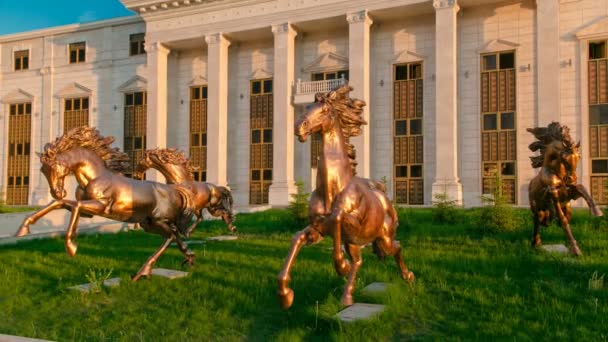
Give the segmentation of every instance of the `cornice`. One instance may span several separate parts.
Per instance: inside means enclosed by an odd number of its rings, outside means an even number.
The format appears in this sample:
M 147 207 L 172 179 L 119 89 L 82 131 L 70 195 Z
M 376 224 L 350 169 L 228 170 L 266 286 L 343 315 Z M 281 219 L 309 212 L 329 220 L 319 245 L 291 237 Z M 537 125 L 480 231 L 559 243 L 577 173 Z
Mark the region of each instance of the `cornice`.
M 370 26 L 373 22 L 373 20 L 371 19 L 367 10 L 360 10 L 362 11 L 351 12 L 347 13 L 347 20 L 349 24 L 364 23 Z
M 122 0 L 123 5 L 139 14 L 147 19 L 148 17 L 158 19 L 163 19 L 181 15 L 185 10 L 189 14 L 200 12 L 209 12 L 234 7 L 236 3 L 239 6 L 275 1 L 277 0 L 146 0 Z
M 459 6 L 458 5 L 457 0 L 433 0 L 433 5 L 436 10 L 443 9 L 453 8 L 457 11 L 459 10 Z
M 162 54 L 167 55 L 172 51 L 160 42 L 145 42 L 144 44 L 146 53 L 158 53 Z
M 225 44 L 226 46 L 230 45 L 230 41 L 225 37 L 223 33 L 214 33 L 205 36 L 205 41 L 208 45 L 221 44 Z
M 291 23 L 287 22 L 285 23 L 272 25 L 271 28 L 272 32 L 276 35 L 277 34 L 290 34 L 294 36 L 294 38 L 297 34 L 297 31 Z

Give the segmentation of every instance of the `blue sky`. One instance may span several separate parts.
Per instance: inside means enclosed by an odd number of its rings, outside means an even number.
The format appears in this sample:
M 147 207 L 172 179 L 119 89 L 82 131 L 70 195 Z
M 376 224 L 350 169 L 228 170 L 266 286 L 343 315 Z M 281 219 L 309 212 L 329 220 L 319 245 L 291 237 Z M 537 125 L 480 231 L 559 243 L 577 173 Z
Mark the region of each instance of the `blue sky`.
M 0 0 L 0 35 L 27 31 L 75 23 L 84 23 L 99 20 L 133 15 L 133 13 L 124 7 L 119 0 Z

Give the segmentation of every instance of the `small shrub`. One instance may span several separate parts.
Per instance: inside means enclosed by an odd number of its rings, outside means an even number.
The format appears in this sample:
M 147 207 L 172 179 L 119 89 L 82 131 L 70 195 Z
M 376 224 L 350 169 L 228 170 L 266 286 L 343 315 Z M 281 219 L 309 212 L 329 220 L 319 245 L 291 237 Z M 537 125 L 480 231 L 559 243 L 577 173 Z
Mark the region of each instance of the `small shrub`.
M 109 279 L 114 269 L 93 269 L 91 268 L 86 276 L 87 280 L 91 285 L 89 292 L 97 293 L 101 292 L 104 282 Z
M 592 275 L 588 282 L 588 289 L 591 290 L 599 290 L 603 288 L 604 286 L 604 275 L 600 276 L 598 276 L 598 272 L 596 270 Z
M 308 221 L 308 204 L 310 193 L 305 192 L 304 188 L 304 184 L 301 180 L 297 180 L 295 184 L 297 189 L 296 193 L 291 195 L 292 199 L 289 203 L 288 210 L 294 223 L 298 225 L 298 227 L 305 225 Z
M 451 224 L 456 223 L 460 221 L 460 213 L 458 209 L 458 205 L 456 200 L 451 200 L 448 195 L 446 191 L 442 193 L 437 193 L 434 195 L 433 208 L 432 212 L 433 216 L 433 220 L 438 223 L 445 224 Z
M 476 211 L 475 226 L 476 230 L 481 233 L 489 233 L 491 234 L 514 231 L 521 223 L 521 218 L 515 212 L 514 208 L 509 204 L 506 196 L 504 196 L 502 191 L 503 187 L 502 180 L 498 174 L 495 179 L 495 185 L 493 193 L 488 196 L 482 196 L 483 207 Z

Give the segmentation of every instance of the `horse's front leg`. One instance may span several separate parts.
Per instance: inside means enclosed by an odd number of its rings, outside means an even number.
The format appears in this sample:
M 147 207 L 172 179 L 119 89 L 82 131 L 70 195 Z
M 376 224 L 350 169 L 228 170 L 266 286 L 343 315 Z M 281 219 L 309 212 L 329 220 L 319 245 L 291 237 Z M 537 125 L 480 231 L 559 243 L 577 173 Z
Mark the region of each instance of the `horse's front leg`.
M 349 274 L 351 269 L 350 263 L 345 259 L 341 246 L 342 246 L 342 225 L 344 217 L 344 211 L 340 210 L 334 213 L 328 220 L 330 220 L 330 227 L 332 227 L 334 248 L 333 249 L 333 256 L 334 266 L 338 275 L 345 276 Z
M 603 216 L 603 214 L 583 184 L 576 184 L 575 189 L 584 199 L 590 208 L 593 215 L 597 217 L 599 217 Z
M 184 235 L 187 238 L 189 238 L 191 234 L 196 228 L 199 223 L 203 220 L 203 217 L 202 210 L 197 208 L 195 214 L 197 218 L 187 229 Z
M 582 254 L 580 249 L 578 246 L 577 242 L 574 238 L 570 227 L 568 218 L 562 209 L 561 205 L 559 201 L 559 190 L 553 189 L 551 192 L 552 197 L 555 210 L 561 226 L 570 243 L 570 250 L 573 255 L 578 256 Z
M 346 251 L 350 257 L 353 263 L 348 276 L 348 279 L 345 286 L 343 295 L 341 300 L 343 305 L 348 306 L 353 305 L 353 300 L 352 296 L 355 288 L 356 276 L 358 270 L 362 264 L 362 260 L 360 250 L 360 246 L 352 244 L 345 244 Z
M 54 200 L 47 205 L 47 206 L 43 208 L 31 215 L 25 218 L 15 235 L 17 237 L 24 236 L 30 234 L 30 230 L 29 226 L 36 223 L 38 220 L 50 212 L 58 209 L 63 208 L 70 209 L 65 206 L 65 202 L 62 200 Z
M 80 215 L 81 211 L 88 214 L 95 215 L 100 215 L 104 212 L 106 205 L 96 200 L 88 200 L 84 201 L 64 201 L 72 208 L 72 212 L 69 223 L 65 238 L 65 244 L 67 253 L 72 257 L 76 254 L 77 246 L 72 240 L 76 233 L 78 222 Z
M 277 279 L 278 287 L 277 293 L 279 298 L 280 304 L 283 309 L 287 309 L 292 306 L 294 295 L 293 290 L 289 288 L 290 272 L 299 251 L 304 244 L 313 244 L 322 240 L 323 238 L 319 232 L 310 226 L 309 226 L 294 235 L 289 252 Z
M 132 281 L 135 282 L 139 280 L 143 276 L 149 276 L 151 273 L 152 267 L 169 246 L 174 239 L 174 235 L 170 235 L 172 236 L 167 237 L 161 246 L 153 255 L 149 257 L 145 264 L 141 267 L 137 274 L 132 278 Z

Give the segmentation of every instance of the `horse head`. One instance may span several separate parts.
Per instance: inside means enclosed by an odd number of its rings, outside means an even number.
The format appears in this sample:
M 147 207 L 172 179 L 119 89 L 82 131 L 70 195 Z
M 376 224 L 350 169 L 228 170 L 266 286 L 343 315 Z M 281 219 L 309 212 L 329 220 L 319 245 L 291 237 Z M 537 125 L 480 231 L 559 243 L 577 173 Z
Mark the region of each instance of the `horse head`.
M 42 165 L 40 171 L 46 178 L 49 185 L 52 197 L 59 200 L 64 198 L 67 194 L 64 185 L 64 180 L 66 176 L 70 174 L 71 170 L 68 164 L 59 156 L 51 160 L 46 159 L 43 154 L 37 153 L 41 160 Z

